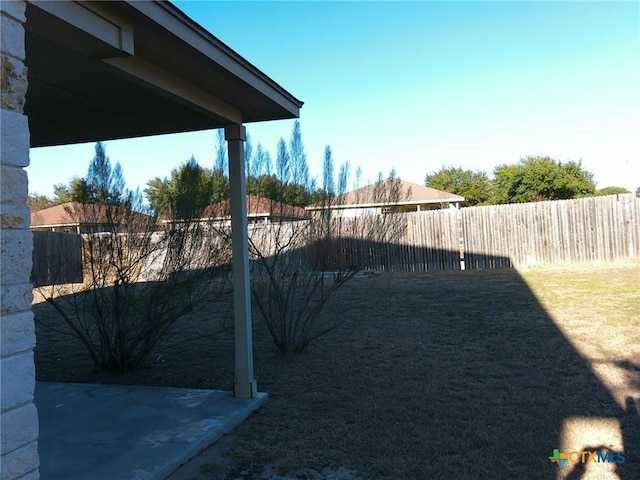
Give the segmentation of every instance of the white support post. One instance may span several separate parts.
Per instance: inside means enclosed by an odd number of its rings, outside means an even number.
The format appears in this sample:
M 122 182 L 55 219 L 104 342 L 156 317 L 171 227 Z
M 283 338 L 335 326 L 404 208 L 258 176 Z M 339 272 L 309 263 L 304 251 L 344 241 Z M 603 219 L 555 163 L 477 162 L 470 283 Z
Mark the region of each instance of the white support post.
M 236 398 L 254 398 L 257 393 L 257 385 L 253 375 L 253 360 L 251 306 L 249 275 L 248 242 L 248 231 L 246 201 L 246 187 L 244 154 L 245 126 L 238 124 L 225 127 L 225 138 L 228 144 L 230 189 L 230 200 L 232 235 L 233 273 L 235 344 L 235 379 L 233 391 Z

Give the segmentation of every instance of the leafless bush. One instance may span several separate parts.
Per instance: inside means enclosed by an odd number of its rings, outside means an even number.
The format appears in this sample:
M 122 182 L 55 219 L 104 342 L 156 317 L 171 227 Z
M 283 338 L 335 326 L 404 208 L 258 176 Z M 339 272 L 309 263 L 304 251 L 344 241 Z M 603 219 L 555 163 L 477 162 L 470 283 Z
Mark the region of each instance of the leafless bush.
M 84 279 L 83 284 L 39 287 L 40 292 L 59 314 L 66 324 L 66 329 L 46 322 L 43 326 L 78 338 L 87 350 L 97 370 L 123 371 L 134 369 L 142 363 L 154 347 L 182 315 L 186 314 L 204 301 L 210 301 L 223 293 L 227 286 L 227 266 L 231 260 L 227 244 L 211 238 L 214 232 L 198 221 L 183 220 L 158 231 L 157 218 L 133 210 L 129 205 L 73 204 L 67 213 L 88 229 L 83 235 Z M 217 319 L 212 334 L 226 328 L 225 318 Z
M 272 202 L 271 224 L 252 227 L 249 236 L 253 300 L 277 347 L 282 353 L 300 353 L 305 351 L 313 340 L 333 330 L 343 322 L 343 318 L 321 319 L 320 313 L 335 291 L 372 263 L 369 245 L 396 241 L 405 229 L 404 218 L 387 210 L 407 196 L 409 192 L 402 192 L 399 179 L 392 178 L 385 181 L 380 181 L 361 192 L 366 198 L 352 198 L 342 195 L 322 194 L 320 202 L 314 206 L 308 219 L 303 221 L 279 221 L 290 207 L 279 202 Z M 345 202 L 361 201 L 378 207 L 346 217 Z

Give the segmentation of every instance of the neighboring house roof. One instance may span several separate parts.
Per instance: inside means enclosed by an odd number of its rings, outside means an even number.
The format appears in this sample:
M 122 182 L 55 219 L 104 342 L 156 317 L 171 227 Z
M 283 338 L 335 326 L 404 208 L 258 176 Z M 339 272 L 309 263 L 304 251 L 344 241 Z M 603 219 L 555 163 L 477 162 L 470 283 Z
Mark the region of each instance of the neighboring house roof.
M 31 213 L 31 228 L 56 227 L 63 227 L 70 226 L 108 224 L 107 213 L 106 206 L 97 204 L 85 205 L 78 202 L 69 202 Z M 140 213 L 133 213 L 141 218 L 150 219 L 150 216 Z
M 334 209 L 366 208 L 395 205 L 410 205 L 452 203 L 465 203 L 465 198 L 455 194 L 402 180 L 389 178 L 380 182 L 365 186 L 337 197 L 330 207 Z M 392 182 L 398 182 L 392 188 L 400 188 L 401 193 L 398 201 L 389 201 L 389 194 L 380 192 L 389 192 Z M 307 210 L 322 210 L 327 206 L 316 204 L 306 207 Z
M 246 198 L 247 214 L 247 218 L 252 219 L 266 218 L 271 219 L 300 220 L 309 218 L 309 214 L 304 208 L 290 205 L 262 197 L 247 195 Z M 228 220 L 231 215 L 230 202 L 227 198 L 227 200 L 210 205 L 203 211 L 200 220 Z M 163 220 L 163 223 L 171 223 L 173 220 Z

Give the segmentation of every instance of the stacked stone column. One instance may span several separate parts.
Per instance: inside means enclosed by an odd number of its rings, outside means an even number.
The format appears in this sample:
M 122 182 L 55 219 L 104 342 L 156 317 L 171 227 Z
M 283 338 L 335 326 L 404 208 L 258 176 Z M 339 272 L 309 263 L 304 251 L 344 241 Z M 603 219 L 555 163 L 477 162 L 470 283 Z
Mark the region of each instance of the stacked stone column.
M 37 445 L 38 419 L 33 399 L 35 384 L 35 371 L 33 357 L 35 338 L 33 316 L 31 309 L 32 292 L 29 280 L 32 263 L 32 236 L 29 229 L 30 213 L 26 205 L 28 190 L 27 172 L 23 169 L 29 164 L 29 135 L 28 120 L 23 111 L 28 83 L 25 62 L 25 2 L 21 0 L 0 1 L 1 98 L 0 137 L 0 295 L 0 428 L 0 477 L 4 480 L 33 480 L 39 478 Z

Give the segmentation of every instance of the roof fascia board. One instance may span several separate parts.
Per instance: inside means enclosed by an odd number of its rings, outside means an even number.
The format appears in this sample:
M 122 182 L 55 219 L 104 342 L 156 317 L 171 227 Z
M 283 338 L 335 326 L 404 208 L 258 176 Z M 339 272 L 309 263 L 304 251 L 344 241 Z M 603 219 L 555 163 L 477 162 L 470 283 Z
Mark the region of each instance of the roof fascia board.
M 158 90 L 162 95 L 172 97 L 177 100 L 195 110 L 208 115 L 212 114 L 227 119 L 230 123 L 239 124 L 243 121 L 241 111 L 227 103 L 177 76 L 150 63 L 138 57 L 121 57 L 117 58 L 104 59 L 103 62 L 136 79 Z
M 114 48 L 118 55 L 134 55 L 134 39 L 133 26 L 132 21 L 112 11 L 100 2 L 85 2 L 81 3 L 73 1 L 50 1 L 30 0 L 31 4 L 87 34 Z
M 209 58 L 246 83 L 287 110 L 295 117 L 299 117 L 299 110 L 304 103 L 294 97 L 282 87 L 198 24 L 169 2 L 145 1 L 127 1 L 129 5 L 161 26 L 202 54 Z

